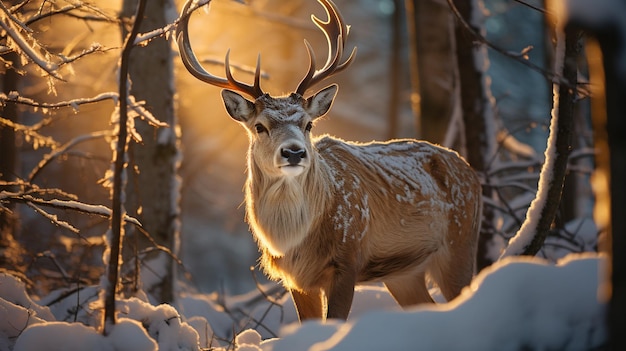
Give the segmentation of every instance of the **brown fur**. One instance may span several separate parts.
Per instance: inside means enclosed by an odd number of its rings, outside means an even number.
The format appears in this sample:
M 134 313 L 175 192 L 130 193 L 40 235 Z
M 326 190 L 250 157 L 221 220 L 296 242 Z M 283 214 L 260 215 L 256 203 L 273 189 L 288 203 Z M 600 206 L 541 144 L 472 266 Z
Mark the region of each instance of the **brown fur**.
M 324 304 L 324 296 L 328 299 L 328 317 L 347 318 L 355 284 L 361 282 L 384 281 L 393 295 L 403 306 L 432 301 L 426 291 L 424 276 L 427 272 L 436 281 L 447 299 L 454 299 L 470 281 L 473 274 L 480 215 L 481 198 L 480 183 L 471 168 L 454 152 L 425 142 L 409 140 L 401 140 L 384 143 L 359 144 L 349 143 L 326 136 L 315 142 L 316 153 L 309 173 L 304 175 L 300 182 L 290 182 L 288 186 L 304 190 L 308 209 L 315 218 L 306 236 L 300 244 L 277 257 L 262 246 L 262 266 L 270 277 L 281 280 L 292 291 L 301 319 L 326 317 L 322 307 L 310 307 Z M 247 202 L 263 201 L 262 196 L 276 197 L 256 187 L 255 180 L 262 182 L 263 175 L 253 173 L 248 185 Z M 398 162 L 403 159 L 416 161 L 409 167 L 393 168 L 394 162 L 384 162 L 391 157 Z M 338 311 L 333 310 L 333 299 L 345 301 Z M 314 183 L 327 183 L 330 187 L 310 186 Z M 343 289 L 335 288 L 342 282 Z
M 223 92 L 227 111 L 249 131 L 248 178 L 246 188 L 247 217 L 262 254 L 261 264 L 268 276 L 281 281 L 292 293 L 300 318 L 347 318 L 355 285 L 360 282 L 383 281 L 402 307 L 432 301 L 426 287 L 426 275 L 432 277 L 448 300 L 455 298 L 473 277 L 481 211 L 481 186 L 476 175 L 465 161 L 455 152 L 423 141 L 403 140 L 362 144 L 348 142 L 328 136 L 313 140 L 305 126 L 327 112 L 338 88 L 332 85 L 306 100 L 298 96 L 275 98 L 266 95 L 252 102 L 233 92 Z M 296 173 L 284 173 L 281 168 L 287 161 L 280 151 L 286 147 L 296 147 L 306 152 Z

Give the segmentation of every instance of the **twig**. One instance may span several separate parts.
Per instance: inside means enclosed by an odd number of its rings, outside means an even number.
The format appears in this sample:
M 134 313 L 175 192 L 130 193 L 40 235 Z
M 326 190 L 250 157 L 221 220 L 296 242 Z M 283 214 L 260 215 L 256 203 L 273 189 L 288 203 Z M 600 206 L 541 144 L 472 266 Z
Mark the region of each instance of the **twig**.
M 133 41 L 133 45 L 138 46 L 142 46 L 146 44 L 153 39 L 166 35 L 171 32 L 175 30 L 181 20 L 182 19 L 187 17 L 194 11 L 203 6 L 207 5 L 212 0 L 198 0 L 189 10 L 187 14 L 181 14 L 174 22 L 170 23 L 163 27 L 155 29 L 149 32 L 143 33 L 138 33 L 135 37 Z
M 30 2 L 30 0 L 23 0 L 22 2 L 10 8 L 10 13 L 15 13 L 18 11 Z
M 36 147 L 42 146 L 46 147 L 55 148 L 58 146 L 58 142 L 51 137 L 45 136 L 38 133 L 35 128 L 27 126 L 22 124 L 16 123 L 10 120 L 0 117 L 0 125 L 4 125 L 9 127 L 13 129 L 14 131 L 23 133 L 26 137 L 26 139 L 31 138 L 36 143 Z
M 501 54 L 523 64 L 533 70 L 540 73 L 553 83 L 563 85 L 575 89 L 577 88 L 576 82 L 572 83 L 567 80 L 562 76 L 550 70 L 545 69 L 521 57 L 516 53 L 512 53 L 506 50 L 504 50 L 492 43 L 474 29 L 461 14 L 453 2 L 453 0 L 447 0 L 448 5 L 459 22 L 463 27 L 474 39 Z
M 112 211 L 104 205 L 93 205 L 75 201 L 68 201 L 55 199 L 51 200 L 46 200 L 38 198 L 22 193 L 13 193 L 5 191 L 0 191 L 0 201 L 11 201 L 23 203 L 29 203 L 37 205 L 66 210 L 76 211 L 82 213 L 96 215 L 110 219 Z M 139 227 L 143 225 L 135 218 L 125 214 L 124 220 Z
M 61 54 L 54 54 L 58 57 L 61 58 L 61 62 L 57 63 L 60 67 L 71 63 L 81 58 L 90 54 L 98 52 L 99 53 L 103 53 L 112 50 L 116 50 L 119 48 L 103 48 L 99 43 L 94 43 L 88 48 L 75 55 L 67 57 Z
M 77 2 L 79 3 L 67 5 L 61 8 L 52 10 L 45 13 L 43 13 L 40 11 L 34 16 L 25 21 L 25 25 L 30 25 L 38 21 L 52 16 L 61 14 L 76 18 L 83 20 L 97 21 L 102 22 L 119 23 L 119 20 L 113 17 L 107 15 L 96 7 L 87 4 L 83 2 Z M 74 10 L 84 10 L 85 6 L 90 11 L 100 16 L 78 15 L 71 12 Z
M 541 13 L 545 15 L 551 15 L 549 14 L 551 13 L 544 9 L 533 5 L 521 0 L 513 0 L 513 1 L 532 9 Z
M 59 147 L 53 149 L 53 151 L 43 156 L 43 157 L 40 161 L 31 172 L 28 177 L 28 182 L 33 182 L 34 179 L 45 166 L 58 156 L 63 154 L 69 149 L 80 143 L 91 140 L 101 138 L 112 135 L 110 131 L 100 131 L 84 135 L 82 135 L 69 141 L 63 145 Z
M 70 276 L 67 272 L 57 260 L 55 255 L 50 251 L 45 251 L 36 255 L 37 258 L 48 258 L 54 265 L 66 281 L 70 281 L 71 280 Z
M 515 221 L 518 226 L 522 226 L 523 220 L 518 217 L 515 212 L 515 211 L 504 198 L 499 187 L 494 187 L 494 189 L 499 198 L 504 201 L 499 202 L 501 203 L 505 206 L 506 210 L 508 213 Z
M 73 288 L 66 291 L 62 293 L 54 299 L 46 303 L 46 306 L 49 307 L 67 298 L 76 292 L 85 288 L 85 287 L 78 286 L 75 288 Z
M 119 264 L 121 248 L 122 228 L 124 215 L 122 198 L 123 188 L 123 180 L 122 175 L 124 171 L 128 132 L 127 128 L 128 118 L 128 108 L 127 104 L 128 90 L 128 80 L 130 54 L 134 46 L 133 44 L 138 33 L 140 25 L 144 16 L 147 0 L 139 0 L 135 16 L 135 20 L 130 32 L 125 39 L 120 61 L 119 80 L 119 123 L 117 145 L 114 155 L 114 166 L 112 200 L 110 255 L 107 276 L 109 285 L 105 292 L 104 305 L 105 305 L 103 334 L 107 335 L 110 327 L 116 324 L 115 305 L 115 297 L 116 289 L 119 278 Z
M 57 65 L 41 55 L 42 54 L 29 44 L 27 39 L 23 37 L 21 33 L 13 28 L 12 24 L 17 26 L 28 33 L 29 33 L 30 29 L 26 30 L 25 25 L 17 20 L 9 11 L 5 6 L 3 2 L 0 2 L 0 7 L 7 17 L 7 19 L 0 19 L 0 26 L 5 30 L 7 34 L 17 45 L 22 51 L 24 55 L 31 59 L 34 63 L 51 76 L 58 79 L 62 79 L 60 75 L 55 71 L 59 70 Z
M 56 215 L 48 213 L 36 205 L 31 202 L 27 201 L 26 200 L 25 204 L 32 208 L 41 215 L 48 219 L 53 223 L 58 226 L 62 227 L 76 234 L 78 234 L 81 232 L 79 230 L 67 222 L 58 219 Z
M 81 98 L 53 103 L 41 103 L 25 97 L 20 96 L 18 92 L 12 92 L 8 94 L 0 93 L 0 103 L 4 104 L 8 102 L 25 105 L 37 108 L 52 109 L 56 109 L 65 107 L 69 107 L 73 108 L 75 112 L 78 111 L 80 105 L 90 104 L 112 99 L 114 103 L 118 102 L 119 95 L 114 92 L 108 92 L 102 93 L 90 98 Z

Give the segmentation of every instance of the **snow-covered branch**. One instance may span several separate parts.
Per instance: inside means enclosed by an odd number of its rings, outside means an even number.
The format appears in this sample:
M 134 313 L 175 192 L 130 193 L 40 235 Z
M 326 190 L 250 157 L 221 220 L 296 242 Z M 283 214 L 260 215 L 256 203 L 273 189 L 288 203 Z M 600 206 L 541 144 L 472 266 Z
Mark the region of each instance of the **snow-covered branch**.
M 85 49 L 79 53 L 71 56 L 66 56 L 62 54 L 55 54 L 62 60 L 57 65 L 62 66 L 72 63 L 77 60 L 88 55 L 95 53 L 103 53 L 111 50 L 115 50 L 118 48 L 104 48 L 101 44 L 97 43 L 93 43 L 89 48 Z
M 69 141 L 63 145 L 52 149 L 54 150 L 44 156 L 31 172 L 28 177 L 28 181 L 32 182 L 42 169 L 51 161 L 60 155 L 64 154 L 67 150 L 71 148 L 80 143 L 91 140 L 105 137 L 111 135 L 111 131 L 99 131 L 79 136 Z
M 194 11 L 199 8 L 209 4 L 211 0 L 197 0 L 192 6 L 187 14 L 183 14 L 171 23 L 170 23 L 163 27 L 155 29 L 151 31 L 144 33 L 139 33 L 134 37 L 133 45 L 138 46 L 145 46 L 150 41 L 158 37 L 171 35 L 171 32 L 175 30 L 177 26 L 180 21 L 184 16 L 188 16 Z
M 117 23 L 120 21 L 112 16 L 108 15 L 95 6 L 89 4 L 81 1 L 58 8 L 55 8 L 46 12 L 38 11 L 35 15 L 23 22 L 27 25 L 30 25 L 40 20 L 56 15 L 64 15 L 82 20 Z M 76 11 L 81 12 L 86 12 L 86 14 L 78 13 L 80 14 L 75 13 Z M 12 7 L 11 12 L 16 12 Z
M 33 107 L 36 111 L 41 110 L 45 115 L 50 110 L 70 107 L 77 114 L 81 105 L 91 104 L 103 101 L 110 100 L 117 104 L 119 99 L 119 94 L 115 92 L 108 92 L 102 93 L 90 98 L 81 98 L 53 103 L 38 102 L 30 98 L 20 96 L 18 92 L 13 91 L 8 94 L 0 93 L 0 105 L 4 105 L 7 103 L 14 103 Z M 166 127 L 169 125 L 159 120 L 148 110 L 144 106 L 146 101 L 136 101 L 135 96 L 129 95 L 127 98 L 127 105 L 129 109 L 129 123 L 127 123 L 128 130 L 136 141 L 140 142 L 141 138 L 134 128 L 134 119 L 138 116 L 150 124 L 157 127 Z M 0 117 L 0 125 L 6 125 L 25 134 L 35 142 L 35 147 L 46 146 L 54 149 L 58 147 L 58 143 L 54 139 L 39 134 L 37 131 L 43 126 L 51 122 L 48 118 L 35 125 L 31 126 L 22 125 Z M 117 120 L 112 121 L 117 123 Z
M 38 102 L 29 98 L 20 96 L 18 92 L 13 91 L 8 94 L 0 93 L 0 104 L 4 106 L 7 102 L 30 106 L 38 109 L 57 109 L 65 107 L 71 107 L 77 113 L 80 105 L 90 104 L 112 99 L 116 104 L 119 96 L 116 92 L 108 92 L 102 93 L 90 98 L 80 98 L 52 103 Z M 44 113 L 48 111 L 44 110 Z
M 50 53 L 38 44 L 36 40 L 32 37 L 30 29 L 24 24 L 17 20 L 6 7 L 3 2 L 0 2 L 0 25 L 10 39 L 9 46 L 31 60 L 44 71 L 55 78 L 60 79 L 62 78 L 57 72 L 59 66 L 50 60 Z M 10 42 L 15 43 L 12 46 Z
M 541 170 L 537 193 L 529 208 L 524 222 L 519 230 L 509 243 L 501 258 L 513 255 L 534 255 L 539 251 L 549 232 L 559 206 L 571 147 L 570 140 L 572 135 L 577 73 L 576 59 L 579 51 L 579 31 L 573 28 L 556 28 L 557 36 L 557 48 L 556 71 L 561 71 L 565 80 L 574 83 L 573 88 L 563 84 L 553 86 L 554 99 L 549 136 L 545 153 L 545 161 Z
M 107 207 L 103 205 L 99 205 L 87 204 L 79 201 L 71 200 L 61 200 L 55 199 L 51 200 L 47 200 L 22 192 L 16 192 L 0 191 L 0 202 L 11 202 L 26 203 L 58 209 L 75 211 L 82 213 L 96 215 L 107 218 L 110 218 L 112 211 Z M 135 218 L 127 215 L 124 219 L 128 222 L 141 227 L 141 223 Z
M 37 128 L 35 128 L 14 122 L 10 120 L 0 117 L 0 125 L 3 125 L 12 128 L 14 131 L 22 133 L 25 137 L 26 141 L 32 141 L 34 149 L 36 149 L 39 147 L 45 147 L 56 148 L 59 144 L 54 139 L 48 136 L 44 136 L 37 132 Z
M 112 24 L 119 21 L 113 17 L 108 15 L 93 5 L 81 1 L 77 1 L 59 8 L 54 1 L 50 2 L 44 1 L 34 15 L 27 17 L 19 12 L 28 1 L 25 1 L 9 9 L 5 6 L 4 2 L 0 2 L 0 27 L 7 37 L 6 46 L 1 46 L 0 50 L 2 54 L 12 51 L 16 51 L 23 62 L 32 62 L 44 72 L 46 73 L 49 79 L 49 89 L 54 92 L 53 79 L 63 80 L 58 70 L 63 66 L 71 63 L 87 55 L 97 52 L 104 52 L 111 49 L 103 48 L 100 44 L 95 44 L 79 53 L 68 57 L 59 53 L 53 53 L 48 50 L 34 37 L 34 32 L 28 27 L 38 21 L 57 15 L 67 15 L 83 20 L 112 22 Z M 48 4 L 51 9 L 44 13 L 44 4 Z
M 48 219 L 54 224 L 61 227 L 66 229 L 76 234 L 78 234 L 80 231 L 69 223 L 65 221 L 58 219 L 57 215 L 49 213 L 44 210 L 30 201 L 26 201 L 27 205 L 32 208 L 38 213 Z

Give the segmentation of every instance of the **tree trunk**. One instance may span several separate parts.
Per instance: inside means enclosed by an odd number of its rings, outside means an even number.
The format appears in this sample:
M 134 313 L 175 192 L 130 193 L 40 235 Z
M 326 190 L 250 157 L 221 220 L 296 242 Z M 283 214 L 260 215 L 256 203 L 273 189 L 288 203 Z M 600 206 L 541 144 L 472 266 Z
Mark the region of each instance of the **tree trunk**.
M 489 62 L 487 55 L 487 50 L 484 44 L 476 44 L 473 36 L 461 25 L 457 24 L 455 29 L 456 47 L 456 59 L 459 69 L 461 99 L 467 151 L 467 160 L 474 169 L 480 173 L 487 174 L 488 163 L 495 153 L 496 148 L 495 131 L 494 100 L 491 94 L 490 86 L 486 72 Z M 497 258 L 490 249 L 495 235 L 493 207 L 483 206 L 483 217 L 478 250 L 477 265 L 478 271 L 489 265 Z M 476 33 L 484 33 L 483 3 L 481 0 L 454 0 L 455 5 L 462 16 Z M 483 198 L 492 198 L 494 192 L 489 183 L 489 179 L 485 177 L 483 187 Z
M 611 206 L 601 207 L 596 211 L 603 212 L 610 208 L 610 221 L 608 225 L 611 267 L 610 272 L 611 288 L 608 315 L 610 350 L 626 350 L 626 335 L 623 330 L 626 323 L 626 220 L 622 217 L 626 212 L 626 187 L 622 181 L 626 176 L 626 138 L 626 118 L 626 74 L 624 70 L 623 53 L 626 48 L 626 39 L 620 29 L 621 24 L 616 23 L 615 19 L 623 19 L 626 14 L 626 8 L 618 5 L 614 11 L 621 11 L 621 17 L 617 14 L 605 21 L 596 21 L 594 17 L 590 19 L 578 19 L 569 25 L 578 28 L 584 28 L 597 38 L 602 54 L 602 65 L 604 69 L 604 76 L 596 69 L 592 74 L 592 84 L 600 84 L 604 81 L 605 101 L 602 96 L 594 97 L 593 103 L 597 103 L 593 109 L 594 127 L 603 128 L 594 132 L 596 148 L 599 150 L 597 174 L 593 176 L 601 178 L 596 182 L 608 179 Z M 597 206 L 604 203 L 599 197 Z M 607 120 L 601 122 L 605 115 Z M 608 144 L 608 158 L 606 153 Z
M 547 196 L 543 205 L 534 235 L 531 241 L 524 251 L 524 255 L 535 255 L 541 248 L 550 230 L 560 204 L 562 191 L 565 180 L 568 160 L 570 154 L 576 95 L 577 67 L 577 61 L 579 53 L 579 31 L 569 27 L 565 32 L 565 48 L 562 75 L 568 84 L 560 84 L 558 91 L 558 102 L 552 117 L 557 119 L 556 123 L 551 124 L 550 134 L 555 133 L 555 155 L 546 154 L 546 165 L 549 157 L 555 157 L 552 169 L 546 172 L 542 170 L 540 179 L 545 176 L 549 177 Z
M 409 39 L 411 47 L 411 68 L 412 82 L 414 93 L 412 98 L 414 114 L 419 117 L 417 121 L 420 138 L 437 143 L 443 143 L 458 99 L 458 83 L 455 52 L 454 24 L 452 15 L 445 0 L 407 0 L 407 21 L 409 28 Z
M 394 11 L 391 17 L 392 35 L 392 39 L 390 43 L 391 56 L 389 69 L 390 79 L 390 99 L 388 113 L 389 128 L 387 135 L 388 139 L 398 138 L 399 128 L 399 118 L 400 94 L 402 54 L 401 55 L 402 45 L 403 22 L 402 19 L 403 13 L 402 0 L 394 0 Z
M 23 252 L 22 246 L 15 240 L 18 223 L 14 210 L 15 206 L 9 203 L 4 206 L 12 212 L 0 209 L 0 268 L 15 270 L 19 270 L 20 258 Z M 15 131 L 10 127 L 0 125 L 0 149 L 2 153 L 0 159 L 0 180 L 9 182 L 15 180 L 15 176 L 17 169 L 17 150 L 15 142 Z M 13 69 L 7 69 L 1 78 L 0 83 L 0 87 L 1 91 L 8 95 L 12 91 L 17 91 L 18 79 L 18 73 Z M 0 107 L 0 116 L 13 122 L 18 123 L 18 114 L 16 104 L 10 103 Z M 14 66 L 19 64 L 20 59 L 16 53 L 13 52 L 5 55 L 4 60 L 11 62 Z M 2 188 L 11 192 L 12 187 Z
M 169 42 L 163 37 L 151 40 L 147 46 L 133 52 L 129 73 L 132 82 L 131 93 L 138 100 L 146 101 L 146 107 L 160 121 L 167 123 L 169 127 L 156 129 L 142 121 L 137 121 L 136 128 L 143 140 L 140 144 L 132 143 L 129 149 L 130 160 L 136 167 L 129 178 L 127 207 L 129 214 L 138 217 L 144 228 L 152 237 L 157 244 L 176 252 L 179 232 L 179 214 L 178 207 L 179 191 L 177 173 L 179 165 L 179 130 L 174 108 L 173 67 L 173 55 Z M 141 261 L 159 275 L 156 285 L 142 286 L 159 302 L 171 302 L 173 298 L 175 271 L 174 262 L 170 256 L 162 252 L 157 252 Z M 175 6 L 172 0 L 153 0 L 148 2 L 144 18 L 139 32 L 146 32 L 167 25 L 166 13 Z M 136 231 L 127 235 L 127 242 L 136 248 L 135 252 L 140 252 L 154 245 L 140 233 Z M 124 0 L 123 12 L 126 17 L 133 15 L 137 0 Z
M 620 28 L 609 21 L 597 22 L 594 17 L 590 22 L 580 18 L 568 25 L 585 29 L 597 39 L 602 53 L 602 64 L 590 64 L 591 81 L 592 85 L 605 85 L 597 88 L 592 98 L 592 112 L 594 124 L 594 142 L 597 153 L 596 159 L 597 165 L 594 175 L 594 187 L 597 201 L 594 218 L 600 227 L 605 227 L 609 235 L 607 249 L 610 255 L 610 287 L 609 291 L 610 299 L 608 310 L 609 342 L 608 350 L 626 350 L 626 335 L 623 330 L 626 323 L 626 221 L 623 217 L 626 212 L 626 187 L 622 181 L 626 176 L 626 138 L 626 118 L 626 74 L 623 69 L 623 50 L 626 50 L 626 40 L 617 29 Z M 608 184 L 608 193 L 602 190 Z M 626 15 L 626 11 L 622 11 L 622 15 Z

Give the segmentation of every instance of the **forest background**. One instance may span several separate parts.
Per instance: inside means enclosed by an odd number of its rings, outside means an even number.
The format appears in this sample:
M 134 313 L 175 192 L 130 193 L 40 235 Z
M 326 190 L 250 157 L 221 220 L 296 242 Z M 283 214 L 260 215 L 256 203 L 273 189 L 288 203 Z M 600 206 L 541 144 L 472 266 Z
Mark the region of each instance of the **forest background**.
M 486 201 L 479 264 L 482 269 L 498 259 L 513 234 L 517 233 L 536 194 L 553 107 L 552 83 L 572 84 L 555 71 L 555 19 L 547 15 L 544 2 L 493 0 L 472 2 L 365 0 L 336 1 L 351 29 L 349 44 L 359 47 L 355 65 L 335 79 L 341 89 L 330 116 L 316 127 L 316 134 L 329 133 L 347 140 L 364 141 L 415 136 L 459 150 L 482 176 Z M 0 172 L 3 180 L 0 212 L 2 267 L 22 276 L 33 294 L 42 296 L 62 287 L 100 284 L 107 268 L 102 259 L 110 245 L 109 232 L 113 176 L 120 91 L 120 65 L 125 35 L 131 30 L 136 2 L 17 1 L 3 3 L 3 59 Z M 126 223 L 122 247 L 121 285 L 127 295 L 143 288 L 154 302 L 172 302 L 180 283 L 197 291 L 236 294 L 252 290 L 264 277 L 253 270 L 259 253 L 244 221 L 242 186 L 245 180 L 246 135 L 224 112 L 218 88 L 207 86 L 193 79 L 180 64 L 168 25 L 176 22 L 182 2 L 154 1 L 148 7 L 129 63 L 131 123 L 123 201 L 128 215 L 143 224 Z M 311 12 L 324 19 L 316 1 L 254 0 L 245 6 L 235 1 L 214 1 L 210 17 L 198 10 L 190 24 L 193 46 L 212 72 L 220 72 L 224 54 L 230 47 L 232 61 L 240 67 L 236 74 L 245 78 L 259 53 L 263 59 L 264 88 L 275 96 L 292 90 L 308 65 L 303 37 L 322 48 L 325 40 L 308 19 Z M 599 49 L 594 43 L 575 54 L 572 108 L 567 170 L 558 210 L 537 255 L 555 261 L 571 252 L 597 251 L 609 228 L 609 217 L 592 217 L 599 204 L 591 188 L 591 177 L 604 155 L 595 151 L 590 99 L 589 66 L 598 65 Z M 581 49 L 591 38 L 576 32 L 575 41 Z M 485 45 L 493 45 L 487 56 Z M 454 2 L 459 13 L 450 10 Z

